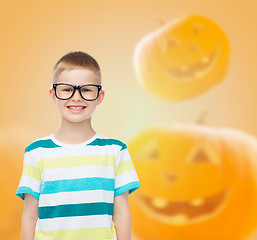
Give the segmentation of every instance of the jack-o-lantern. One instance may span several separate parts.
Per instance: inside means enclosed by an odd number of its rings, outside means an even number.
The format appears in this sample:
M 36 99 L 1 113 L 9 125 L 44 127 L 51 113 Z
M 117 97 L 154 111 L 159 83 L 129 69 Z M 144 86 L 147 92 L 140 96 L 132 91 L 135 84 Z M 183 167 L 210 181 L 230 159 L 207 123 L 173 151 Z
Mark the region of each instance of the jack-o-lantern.
M 133 64 L 137 78 L 142 86 L 152 94 L 160 98 L 170 101 L 177 101 L 182 100 L 196 96 L 204 92 L 221 81 L 224 77 L 228 69 L 230 50 L 228 38 L 219 25 L 206 17 L 195 15 L 191 15 L 173 21 L 166 24 L 158 30 L 151 33 L 146 36 L 140 41 L 136 47 L 134 55 Z
M 168 125 L 157 125 L 144 130 L 132 139 L 127 145 L 139 176 L 141 187 L 129 200 L 132 222 L 132 231 L 136 238 L 142 240 L 168 240 L 172 239 L 181 240 L 242 240 L 257 228 L 257 142 L 255 138 L 238 130 L 177 123 Z

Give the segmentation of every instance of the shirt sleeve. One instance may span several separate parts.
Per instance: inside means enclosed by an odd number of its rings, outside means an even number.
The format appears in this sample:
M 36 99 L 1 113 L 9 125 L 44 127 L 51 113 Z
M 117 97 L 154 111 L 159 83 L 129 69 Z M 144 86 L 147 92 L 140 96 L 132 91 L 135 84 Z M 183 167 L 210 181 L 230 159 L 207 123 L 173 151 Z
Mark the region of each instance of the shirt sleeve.
M 129 191 L 129 195 L 130 194 L 140 187 L 140 184 L 138 176 L 126 145 L 125 143 L 119 152 L 116 158 L 115 165 L 115 186 L 114 197 L 115 197 L 122 194 L 127 191 Z
M 24 193 L 28 193 L 33 195 L 35 198 L 39 200 L 41 181 L 41 175 L 40 170 L 36 161 L 32 156 L 30 152 L 29 151 L 27 152 L 25 151 L 23 163 L 23 169 L 19 185 L 16 191 L 16 195 L 20 197 L 23 201 L 24 199 Z

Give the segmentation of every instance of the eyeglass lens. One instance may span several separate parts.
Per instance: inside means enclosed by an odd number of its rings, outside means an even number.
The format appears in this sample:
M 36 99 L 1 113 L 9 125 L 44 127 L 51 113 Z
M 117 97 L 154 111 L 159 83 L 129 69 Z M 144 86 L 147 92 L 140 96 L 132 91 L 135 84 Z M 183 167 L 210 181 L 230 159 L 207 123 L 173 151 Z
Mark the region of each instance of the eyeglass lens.
M 64 99 L 66 99 L 70 98 L 74 90 L 75 89 L 71 86 L 63 84 L 64 85 L 57 85 L 56 87 L 56 91 L 57 97 Z M 80 88 L 81 92 L 81 93 L 84 98 L 89 100 L 94 99 L 97 97 L 98 91 L 98 87 L 96 86 L 84 86 Z

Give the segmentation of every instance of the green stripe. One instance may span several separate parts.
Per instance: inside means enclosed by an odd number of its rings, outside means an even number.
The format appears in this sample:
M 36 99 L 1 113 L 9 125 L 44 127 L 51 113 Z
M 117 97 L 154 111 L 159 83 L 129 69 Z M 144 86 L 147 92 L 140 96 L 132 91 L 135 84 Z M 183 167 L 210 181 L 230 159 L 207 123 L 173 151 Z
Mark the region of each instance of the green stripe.
M 68 179 L 57 180 L 53 181 L 45 181 L 40 187 L 40 194 L 49 194 L 61 192 L 84 191 L 87 190 L 97 190 L 102 189 L 108 191 L 113 191 L 115 186 L 115 180 L 111 178 L 94 177 L 90 177 L 88 178 Z
M 131 159 L 127 159 L 129 160 L 126 160 L 119 162 L 120 163 L 114 166 L 115 170 L 115 176 L 119 175 L 128 171 L 135 170 L 133 163 Z
M 129 191 L 129 195 L 130 194 L 136 190 L 141 186 L 139 181 L 134 181 L 122 186 L 115 189 L 114 193 L 114 197 L 118 196 L 118 195 L 122 194 L 127 191 Z
M 93 228 L 75 229 L 54 230 L 50 231 L 40 231 L 36 229 L 35 230 L 35 240 L 42 240 L 40 239 L 49 240 L 55 239 L 68 240 L 73 240 L 71 239 L 78 240 L 83 240 L 88 239 L 86 240 L 107 239 L 114 239 L 116 232 L 114 224 L 114 222 L 111 227 L 97 227 Z
M 38 208 L 39 212 L 39 219 L 43 219 L 61 217 L 81 216 L 98 215 L 102 215 L 106 214 L 111 215 L 113 214 L 113 203 L 100 202 L 96 202 L 94 203 L 90 203 L 72 204 L 53 206 L 40 207 Z
M 24 166 L 22 174 L 25 175 L 27 175 L 34 179 L 39 180 L 37 181 L 41 181 L 41 173 L 39 168 L 37 168 L 34 166 L 27 163 L 25 163 Z
M 106 139 L 96 138 L 95 140 L 88 144 L 85 144 L 85 146 L 99 146 L 114 145 L 118 145 L 122 147 L 120 150 L 126 149 L 127 148 L 126 144 L 121 141 L 117 139 L 110 139 L 112 138 Z M 29 145 L 25 148 L 25 153 L 29 151 L 33 150 L 40 147 L 45 148 L 52 148 L 61 147 L 53 142 L 51 139 L 47 139 L 43 140 L 39 140 L 35 141 Z
M 46 158 L 42 158 L 41 160 L 37 161 L 38 166 L 41 171 L 44 169 L 50 169 L 64 167 L 75 167 L 91 165 L 112 166 L 114 165 L 116 157 L 115 155 L 83 155 L 81 156 L 76 156 L 60 157 L 48 159 Z
M 39 200 L 40 193 L 33 191 L 30 187 L 26 187 L 22 186 L 20 188 L 19 186 L 16 192 L 17 197 L 18 195 L 23 201 L 24 199 L 24 194 L 27 193 L 31 194 L 32 195 L 38 200 Z
M 60 147 L 60 146 L 56 144 L 50 139 L 45 139 L 47 140 L 38 140 L 32 143 L 25 148 L 25 153 L 29 151 L 33 150 L 40 147 L 45 148 L 53 148 Z
M 88 144 L 88 145 L 93 146 L 99 146 L 114 145 L 118 145 L 122 147 L 120 150 L 126 149 L 127 148 L 126 143 L 125 145 L 122 141 L 115 139 L 104 139 L 96 138 L 95 140 Z

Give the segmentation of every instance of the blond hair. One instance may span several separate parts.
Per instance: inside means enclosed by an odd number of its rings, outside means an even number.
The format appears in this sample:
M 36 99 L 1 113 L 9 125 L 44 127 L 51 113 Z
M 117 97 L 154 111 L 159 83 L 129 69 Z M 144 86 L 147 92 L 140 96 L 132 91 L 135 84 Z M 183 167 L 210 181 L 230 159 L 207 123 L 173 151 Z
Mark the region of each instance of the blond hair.
M 81 68 L 83 68 L 91 70 L 95 73 L 98 78 L 100 85 L 101 83 L 101 76 L 100 67 L 96 60 L 91 56 L 87 53 L 80 51 L 74 51 L 68 53 L 59 59 L 55 65 L 53 71 L 53 84 L 56 83 L 58 78 L 62 71 L 67 70 L 71 70 Z

